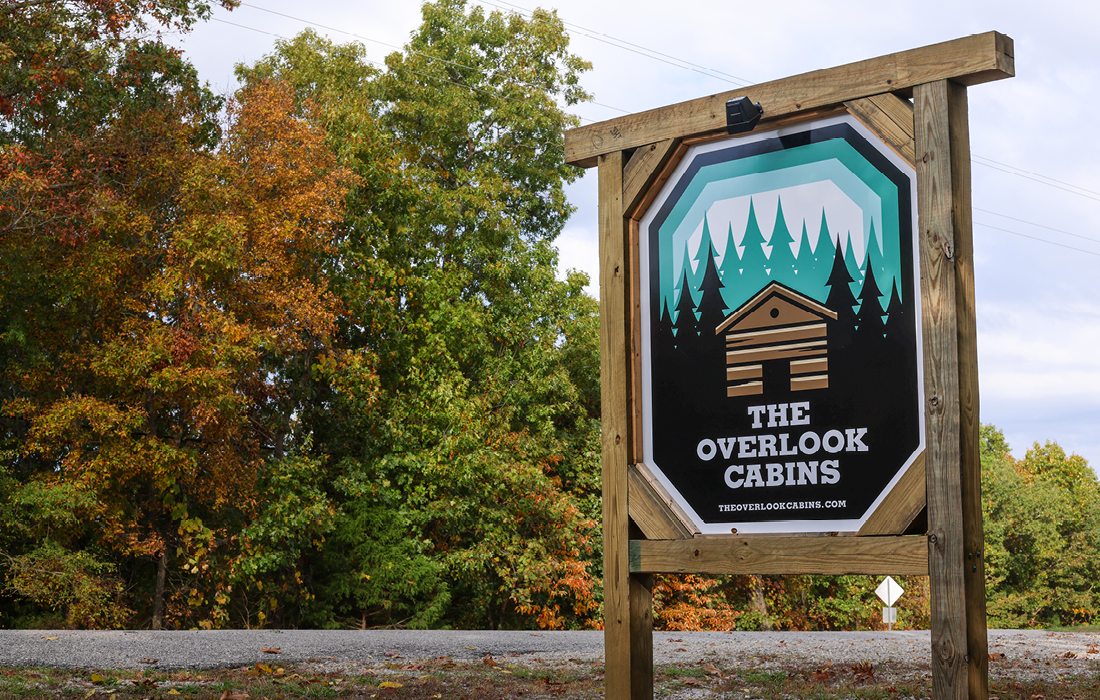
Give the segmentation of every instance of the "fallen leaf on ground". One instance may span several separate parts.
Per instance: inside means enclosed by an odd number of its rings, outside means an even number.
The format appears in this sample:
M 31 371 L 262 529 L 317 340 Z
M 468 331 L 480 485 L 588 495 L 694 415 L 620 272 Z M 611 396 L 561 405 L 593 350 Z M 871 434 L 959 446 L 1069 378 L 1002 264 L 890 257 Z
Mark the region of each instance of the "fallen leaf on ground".
M 1067 651 L 1061 656 L 1064 658 L 1070 659 L 1078 657 L 1076 653 L 1071 651 Z
M 823 666 L 813 671 L 811 674 L 812 679 L 817 682 L 825 682 L 830 680 L 834 677 L 835 673 L 831 666 Z
M 105 676 L 101 674 L 97 673 L 92 673 L 90 676 L 90 681 L 94 684 L 101 684 L 107 681 Z
M 144 657 L 140 659 L 140 663 L 145 664 L 157 664 L 159 661 L 159 659 L 150 657 Z
M 247 692 L 241 691 L 233 691 L 227 690 L 220 696 L 220 700 L 247 700 L 251 697 Z
M 277 654 L 281 653 L 281 647 L 263 647 L 261 650 L 262 653 L 273 654 Z
M 181 695 L 180 691 L 174 688 L 168 690 L 166 694 L 176 696 Z
M 46 640 L 49 641 L 54 641 L 59 639 L 59 637 L 55 635 L 50 635 L 52 636 L 46 636 L 42 638 Z
M 1007 656 L 1002 652 L 994 652 L 988 654 L 988 659 L 991 661 L 1003 660 Z
M 491 654 L 485 654 L 482 660 L 483 664 L 489 666 L 494 667 L 498 665 L 494 658 L 493 658 Z
M 379 684 L 379 688 L 400 688 L 405 687 L 401 683 L 393 681 L 385 681 Z
M 874 681 L 874 668 L 872 663 L 868 662 L 863 662 L 854 664 L 851 669 L 856 679 L 863 681 Z
M 707 675 L 717 676 L 718 678 L 722 678 L 722 674 L 721 670 L 717 668 L 714 664 L 708 663 L 704 663 L 701 667 Z
M 1085 652 L 1088 654 L 1100 654 L 1100 647 L 1096 644 L 1090 644 Z

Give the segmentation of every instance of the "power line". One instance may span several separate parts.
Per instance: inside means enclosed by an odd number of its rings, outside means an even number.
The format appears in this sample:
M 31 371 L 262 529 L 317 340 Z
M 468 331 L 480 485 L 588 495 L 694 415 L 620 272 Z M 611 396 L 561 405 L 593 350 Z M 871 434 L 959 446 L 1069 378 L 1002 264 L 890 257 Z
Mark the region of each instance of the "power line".
M 240 5 L 326 30 L 343 34 L 363 41 L 380 45 L 398 51 L 406 51 L 410 54 L 423 57 L 430 61 L 439 62 L 462 69 L 477 72 L 478 68 L 442 57 L 413 50 L 408 50 L 400 46 L 362 35 L 355 32 L 340 29 L 310 20 L 267 8 L 248 2 L 241 2 Z M 625 114 L 629 114 L 628 110 L 591 100 L 585 102 Z M 516 84 L 535 89 L 542 89 L 538 86 L 520 80 L 512 80 Z
M 1100 196 L 1100 191 L 1093 190 L 1061 180 L 1033 171 L 1031 171 L 983 156 L 974 156 L 988 162 L 1016 170 L 1026 174 L 1034 175 L 1053 182 L 1077 189 L 1090 194 Z
M 973 207 L 974 211 L 985 213 L 1039 228 L 1066 235 L 1094 243 L 1100 243 L 1100 239 L 1039 223 L 1022 219 L 1006 214 L 978 207 Z
M 975 221 L 975 225 L 1035 241 L 1094 256 L 1100 257 L 1100 253 L 1054 241 L 1050 239 L 1032 235 L 986 223 Z M 1097 239 L 1074 232 L 1027 220 L 999 212 L 978 207 L 974 207 L 975 211 L 1001 217 L 1027 225 L 1074 237 L 1086 241 L 1100 243 Z M 280 34 L 266 30 L 219 18 L 211 18 L 217 22 L 286 40 L 288 39 Z M 485 94 L 481 89 L 441 76 L 428 75 L 415 71 L 411 71 L 422 78 L 446 81 L 476 94 Z M 273 14 L 281 15 L 293 20 L 338 32 L 366 40 L 365 38 L 354 33 L 327 27 L 321 24 L 299 18 L 292 17 L 276 11 L 269 11 Z M 385 64 L 366 57 L 368 62 L 385 69 Z M 1057 188 L 1091 199 L 1095 198 L 1061 187 Z M 1034 177 L 1027 178 L 1054 187 L 1057 185 L 1038 180 Z M 593 121 L 582 116 L 573 114 L 579 120 Z M 1023 178 L 1028 175 L 1002 170 L 1009 174 L 1017 174 Z M 430 56 L 426 58 L 450 62 L 445 59 L 440 59 Z M 1007 168 L 1014 167 L 993 161 L 998 165 L 1003 165 Z M 261 9 L 249 3 L 242 4 Z M 987 165 L 999 170 L 1003 169 L 992 165 Z M 477 0 L 481 3 L 486 0 Z
M 564 25 L 576 28 L 584 35 L 612 46 L 654 59 L 679 68 L 701 73 L 712 77 L 729 76 L 720 78 L 736 85 L 749 85 L 750 81 L 715 69 L 711 69 L 651 48 L 612 36 L 562 19 Z M 1087 199 L 1100 202 L 1100 192 L 1077 185 L 1046 175 L 976 154 L 972 154 L 972 162 L 1002 172 L 1025 179 Z M 264 7 L 248 2 L 242 2 L 241 5 L 327 30 L 339 33 L 400 51 L 406 49 L 393 44 Z M 521 12 L 533 14 L 531 10 L 505 0 L 474 0 L 480 3 L 522 16 Z M 469 70 L 475 70 L 473 67 L 421 52 L 408 51 L 415 55 L 420 55 L 432 61 L 438 61 Z M 585 103 L 629 115 L 630 110 L 589 99 Z M 593 122 L 598 120 L 571 114 L 582 121 Z M 514 81 L 519 84 L 536 87 L 521 81 Z
M 1100 192 L 1098 192 L 1051 177 L 1006 164 L 1003 164 L 976 154 L 971 157 L 973 163 L 1028 180 L 1093 201 L 1100 201 Z
M 675 67 L 692 71 L 739 86 L 748 86 L 751 82 L 729 73 L 708 67 L 638 44 L 569 22 L 562 18 L 563 25 L 574 28 L 580 35 Z M 491 6 L 515 14 L 533 16 L 533 10 L 502 0 L 495 2 L 491 0 L 474 0 L 481 4 Z
M 983 222 L 974 222 L 976 225 L 1006 233 L 1038 242 L 1063 248 L 1093 256 L 1100 257 L 1100 252 L 1092 251 L 1074 246 L 1072 246 L 1047 239 L 1004 228 Z
M 484 97 L 489 94 L 478 88 L 459 82 L 444 76 L 437 76 L 425 74 L 414 70 L 409 71 L 421 78 L 447 82 Z M 278 33 L 214 17 L 213 21 L 228 25 L 271 36 L 289 42 L 288 38 Z M 565 115 L 577 118 L 578 120 L 591 122 L 595 120 L 579 115 L 562 111 Z M 368 57 L 364 59 L 374 65 L 384 69 L 388 67 L 383 63 Z
M 747 86 L 753 82 L 716 69 L 712 69 L 660 51 L 569 22 L 562 19 L 564 25 L 581 30 L 582 35 L 621 49 L 627 50 L 682 69 L 686 69 L 712 77 L 719 78 L 740 86 Z M 978 164 L 1095 201 L 1100 201 L 1100 192 L 1034 171 L 1029 170 L 977 154 L 972 154 L 973 161 Z M 515 13 L 523 12 L 529 15 L 534 14 L 531 10 L 505 0 L 474 0 L 479 3 Z M 625 113 L 625 109 L 612 108 Z M 659 56 L 672 60 L 662 60 Z

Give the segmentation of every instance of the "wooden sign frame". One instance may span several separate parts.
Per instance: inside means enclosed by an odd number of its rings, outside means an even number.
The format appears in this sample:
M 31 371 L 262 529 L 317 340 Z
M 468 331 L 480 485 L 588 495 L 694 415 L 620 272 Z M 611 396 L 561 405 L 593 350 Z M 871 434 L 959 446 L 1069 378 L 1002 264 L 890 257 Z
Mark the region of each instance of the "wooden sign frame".
M 910 574 L 930 576 L 934 698 L 988 698 L 988 668 L 978 432 L 979 428 L 967 86 L 1014 76 L 1013 40 L 997 32 L 989 32 L 671 105 L 575 129 L 565 134 L 566 161 L 585 167 L 598 167 L 599 210 L 604 568 L 605 687 L 608 698 L 651 698 L 653 693 L 652 618 L 652 574 L 666 572 L 726 574 Z M 925 398 L 925 454 L 855 537 L 697 535 L 637 466 L 640 453 L 639 413 L 638 219 L 688 145 L 725 136 L 725 102 L 741 95 L 761 103 L 765 113 L 758 130 L 842 110 L 852 114 L 916 166 Z M 925 534 L 901 535 L 924 510 L 928 519 Z

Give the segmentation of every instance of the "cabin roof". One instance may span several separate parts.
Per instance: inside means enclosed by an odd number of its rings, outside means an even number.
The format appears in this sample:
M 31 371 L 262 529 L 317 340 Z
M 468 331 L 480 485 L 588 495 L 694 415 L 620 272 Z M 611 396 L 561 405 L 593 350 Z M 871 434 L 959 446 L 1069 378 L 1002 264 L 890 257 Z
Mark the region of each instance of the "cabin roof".
M 835 320 L 838 316 L 835 312 L 809 297 L 798 292 L 776 281 L 772 281 L 728 316 L 725 320 L 716 327 L 715 334 L 720 334 L 737 323 L 746 316 L 773 297 L 780 297 L 793 304 L 803 308 L 808 312 Z

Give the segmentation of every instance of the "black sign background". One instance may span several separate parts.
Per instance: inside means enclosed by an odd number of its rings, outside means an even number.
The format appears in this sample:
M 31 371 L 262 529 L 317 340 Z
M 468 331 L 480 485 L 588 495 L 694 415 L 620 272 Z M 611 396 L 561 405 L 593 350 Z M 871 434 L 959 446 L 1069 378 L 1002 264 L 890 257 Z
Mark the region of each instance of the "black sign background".
M 649 330 L 653 461 L 706 524 L 787 520 L 843 520 L 860 518 L 919 446 L 918 381 L 913 242 L 910 180 L 849 124 L 836 124 L 785 136 L 765 139 L 697 155 L 643 233 L 649 238 Z M 829 388 L 794 392 L 780 382 L 765 383 L 764 396 L 727 397 L 725 339 L 704 324 L 706 311 L 696 308 L 700 328 L 685 331 L 674 324 L 659 298 L 658 232 L 696 170 L 705 165 L 837 138 L 843 139 L 899 188 L 902 302 L 894 297 L 881 328 L 861 329 L 857 309 L 835 309 L 838 319 L 828 322 Z M 864 428 L 867 451 L 741 458 L 735 453 L 725 460 L 720 453 L 710 460 L 699 459 L 697 448 L 701 440 L 732 437 L 788 434 L 787 444 L 796 446 L 802 433 Z M 837 459 L 839 476 L 837 483 L 730 488 L 724 480 L 728 466 L 787 462 Z M 754 427 L 751 406 L 808 401 L 809 424 L 796 426 Z

